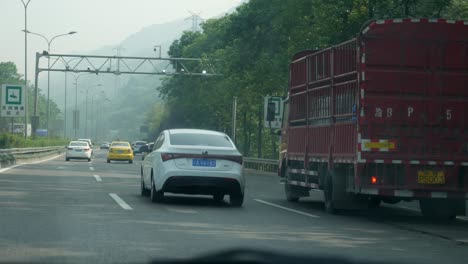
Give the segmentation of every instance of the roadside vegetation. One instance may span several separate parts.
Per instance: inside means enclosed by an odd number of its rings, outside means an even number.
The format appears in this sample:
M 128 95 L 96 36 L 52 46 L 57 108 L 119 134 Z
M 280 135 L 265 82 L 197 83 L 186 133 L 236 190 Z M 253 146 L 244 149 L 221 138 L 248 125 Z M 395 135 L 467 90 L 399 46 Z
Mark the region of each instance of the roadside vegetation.
M 205 21 L 200 32 L 186 32 L 171 44 L 169 53 L 170 57 L 205 58 L 216 60 L 215 69 L 223 77 L 201 77 L 179 76 L 165 79 L 159 89 L 165 104 L 152 107 L 146 114 L 152 139 L 163 129 L 182 127 L 213 129 L 231 134 L 231 118 L 233 97 L 237 97 L 237 132 L 236 145 L 245 156 L 271 158 L 277 158 L 277 144 L 278 136 L 271 133 L 270 129 L 263 128 L 263 97 L 267 95 L 285 96 L 287 91 L 289 62 L 293 54 L 302 50 L 319 49 L 353 38 L 365 22 L 374 19 L 427 17 L 431 18 L 468 19 L 468 1 L 460 0 L 297 0 L 290 1 L 277 0 L 251 0 L 237 8 L 236 12 L 222 17 Z
M 68 140 L 64 139 L 43 139 L 39 138 L 35 139 L 26 139 L 21 136 L 4 133 L 0 135 L 0 149 L 18 148 L 37 147 L 61 146 L 65 146 L 68 144 Z

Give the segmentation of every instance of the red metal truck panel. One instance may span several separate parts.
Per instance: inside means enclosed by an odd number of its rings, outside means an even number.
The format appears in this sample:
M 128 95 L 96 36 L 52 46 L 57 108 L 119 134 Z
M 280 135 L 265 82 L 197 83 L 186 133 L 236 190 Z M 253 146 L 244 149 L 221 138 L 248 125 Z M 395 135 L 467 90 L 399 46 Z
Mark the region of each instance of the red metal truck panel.
M 468 27 L 462 23 L 449 24 L 444 21 L 434 21 L 422 20 L 416 21 L 406 20 L 399 23 L 389 21 L 372 23 L 361 38 L 361 43 L 365 47 L 362 56 L 364 67 L 361 80 L 363 93 L 361 100 L 361 115 L 359 119 L 361 138 L 367 140 L 395 140 L 396 148 L 386 152 L 367 150 L 360 153 L 363 159 L 439 161 L 453 161 L 459 163 L 467 159 L 466 146 L 468 139 L 467 131 L 468 109 L 468 90 L 465 86 L 468 82 L 468 46 L 466 38 L 468 34 Z
M 407 197 L 434 197 L 438 195 L 454 197 L 464 196 L 468 189 L 468 23 L 459 21 L 418 19 L 372 21 L 357 38 L 326 49 L 295 57 L 290 67 L 291 75 L 289 94 L 290 106 L 287 155 L 309 159 L 303 166 L 307 170 L 311 160 L 331 161 L 333 163 L 346 162 L 355 167 L 354 187 L 357 192 L 379 195 L 391 195 Z M 427 175 L 440 182 L 430 183 L 423 181 Z M 376 177 L 376 181 L 372 182 L 370 177 Z

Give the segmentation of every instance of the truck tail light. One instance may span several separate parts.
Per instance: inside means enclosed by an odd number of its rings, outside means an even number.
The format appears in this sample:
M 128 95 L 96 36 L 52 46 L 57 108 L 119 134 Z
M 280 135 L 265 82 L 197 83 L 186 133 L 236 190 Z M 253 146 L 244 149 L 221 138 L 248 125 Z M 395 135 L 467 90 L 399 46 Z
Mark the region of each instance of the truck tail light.
M 131 149 L 129 149 L 128 148 L 127 153 L 131 153 Z
M 109 152 L 113 152 L 113 149 L 111 148 L 109 148 Z

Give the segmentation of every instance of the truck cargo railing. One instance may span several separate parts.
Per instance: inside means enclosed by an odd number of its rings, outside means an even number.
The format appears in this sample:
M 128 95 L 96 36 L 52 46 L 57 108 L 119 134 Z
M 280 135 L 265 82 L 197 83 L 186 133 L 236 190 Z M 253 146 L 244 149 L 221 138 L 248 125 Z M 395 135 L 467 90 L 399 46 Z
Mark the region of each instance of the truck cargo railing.
M 272 172 L 277 172 L 278 170 L 278 160 L 270 159 L 250 158 L 244 158 L 244 167 L 248 169 L 252 169 L 261 171 Z

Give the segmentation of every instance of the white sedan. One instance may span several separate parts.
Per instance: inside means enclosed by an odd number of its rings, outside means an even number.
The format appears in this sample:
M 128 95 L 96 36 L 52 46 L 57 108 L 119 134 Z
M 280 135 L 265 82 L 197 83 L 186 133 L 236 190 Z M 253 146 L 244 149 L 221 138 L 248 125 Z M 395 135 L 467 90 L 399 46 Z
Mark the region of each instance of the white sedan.
M 147 155 L 142 163 L 141 172 L 141 196 L 150 196 L 153 202 L 162 202 L 165 192 L 182 194 L 203 195 L 212 195 L 213 199 L 219 201 L 223 200 L 225 195 L 229 195 L 230 205 L 235 206 L 242 206 L 244 198 L 244 191 L 245 181 L 242 155 L 236 148 L 231 139 L 224 133 L 206 130 L 190 129 L 173 129 L 163 131 L 154 143 L 153 151 Z
M 68 161 L 71 159 L 86 159 L 91 162 L 92 151 L 91 147 L 88 145 L 90 144 L 85 141 L 71 141 L 68 146 L 66 151 L 65 160 Z

